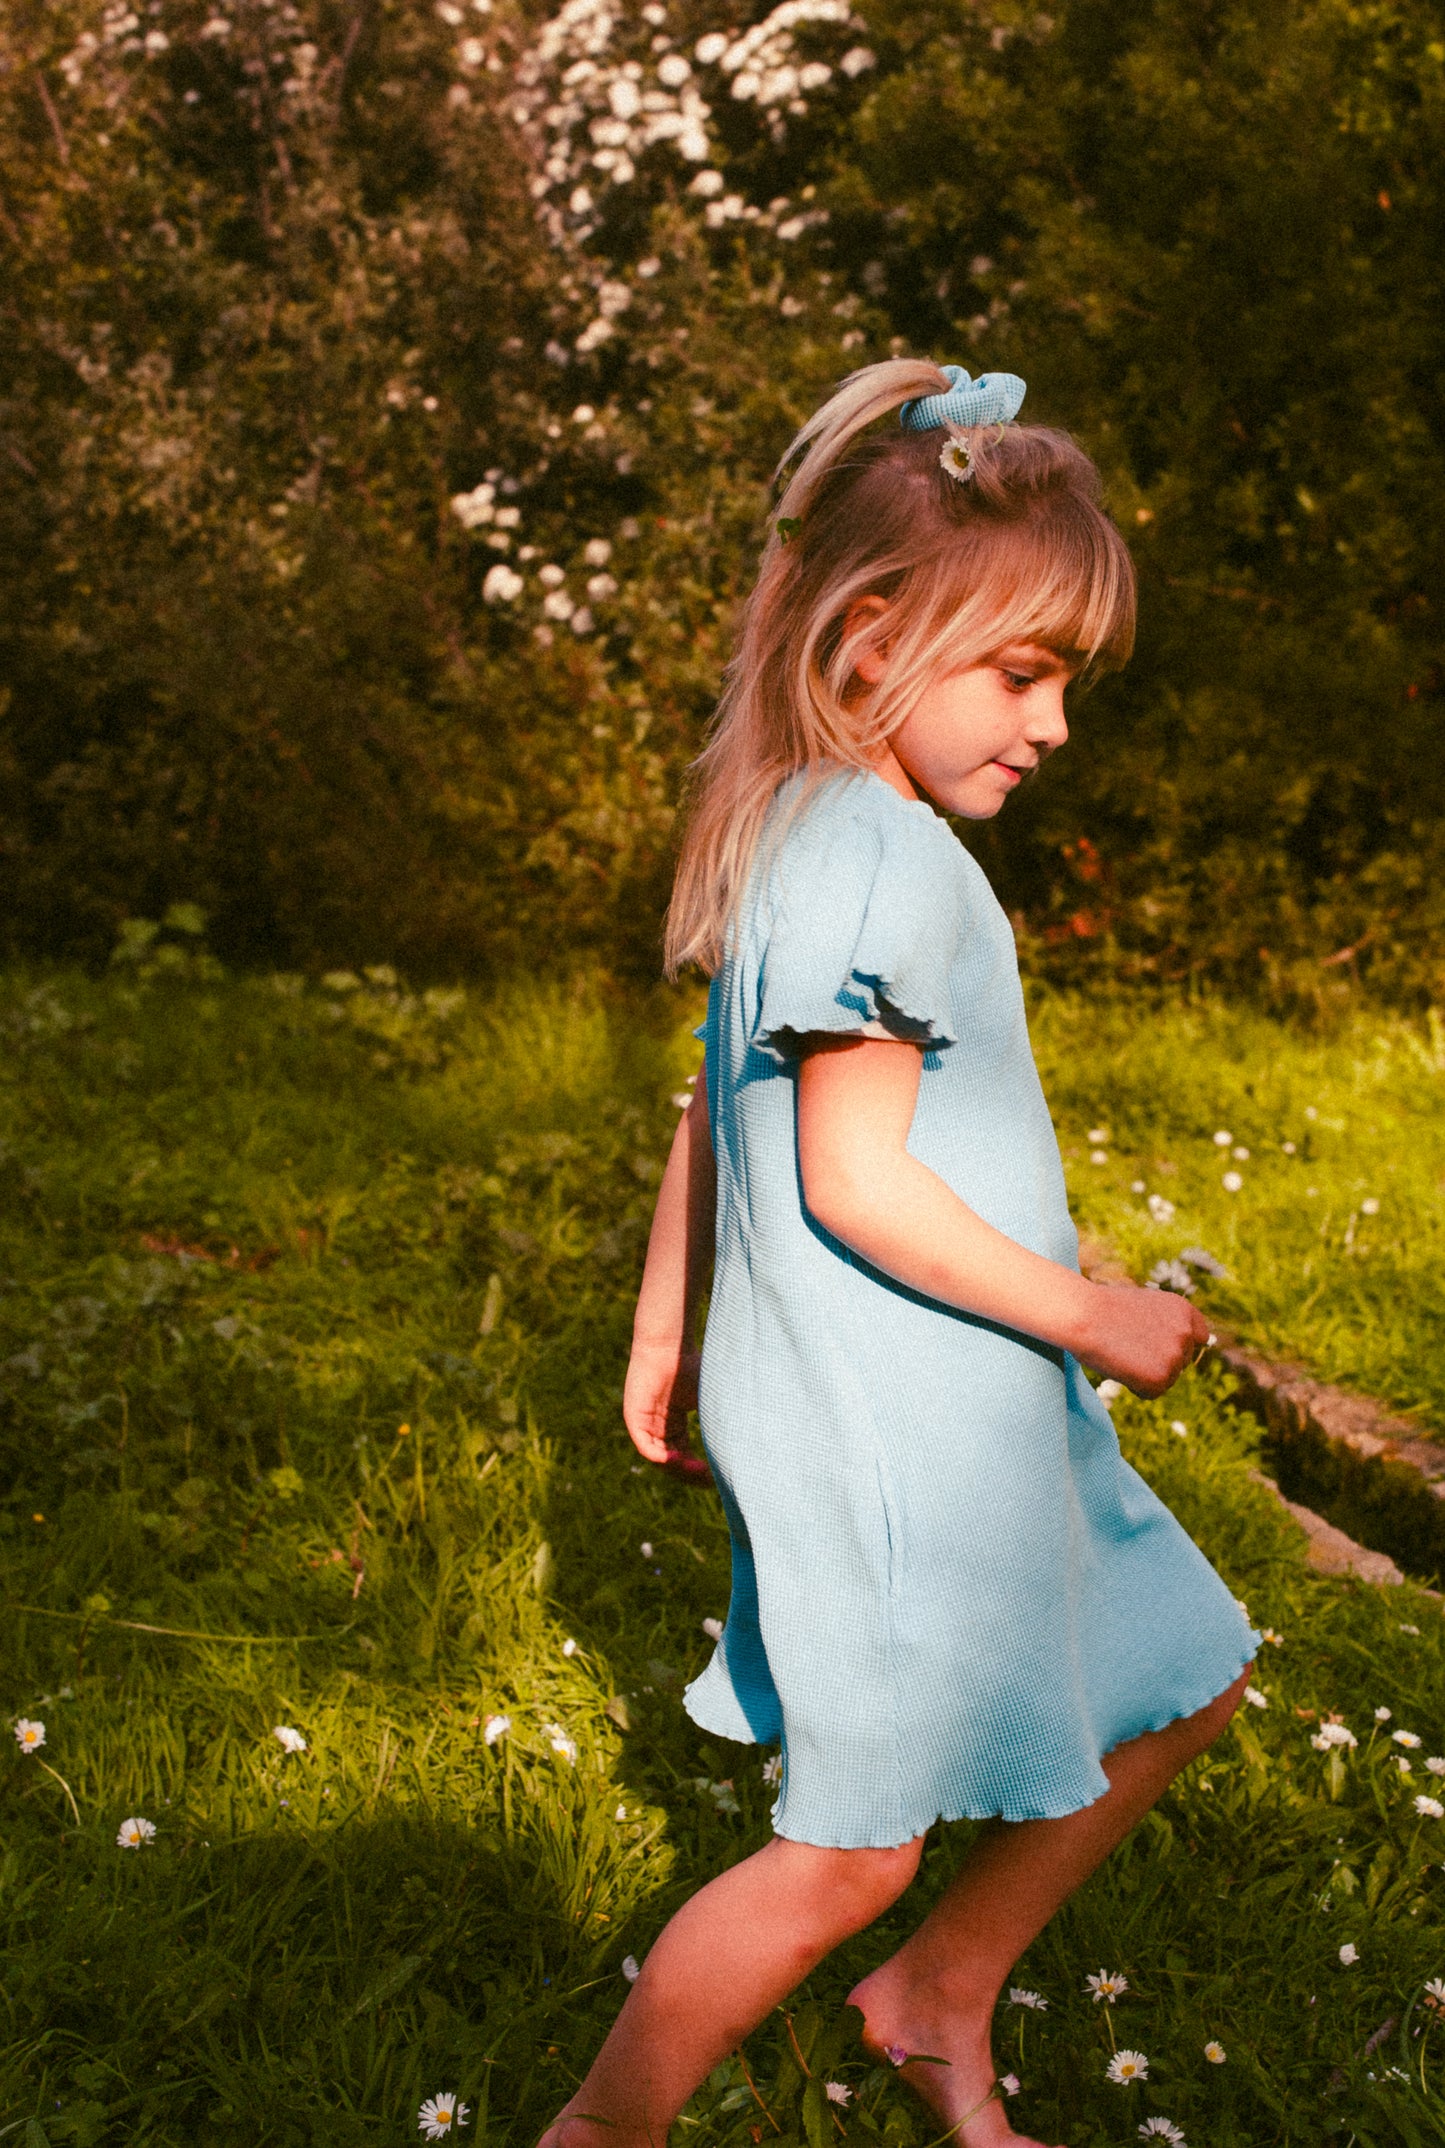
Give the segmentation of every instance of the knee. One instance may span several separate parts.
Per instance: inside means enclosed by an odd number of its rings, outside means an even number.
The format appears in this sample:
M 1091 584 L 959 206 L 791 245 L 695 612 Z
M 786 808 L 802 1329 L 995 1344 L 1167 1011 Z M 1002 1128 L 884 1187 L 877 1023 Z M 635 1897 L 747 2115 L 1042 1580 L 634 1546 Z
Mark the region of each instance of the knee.
M 865 1927 L 892 1906 L 909 1887 L 919 1867 L 924 1837 L 894 1848 L 876 1849 L 867 1848 L 832 1852 L 833 1864 L 829 1874 L 830 1892 L 841 1918 L 854 1930 Z

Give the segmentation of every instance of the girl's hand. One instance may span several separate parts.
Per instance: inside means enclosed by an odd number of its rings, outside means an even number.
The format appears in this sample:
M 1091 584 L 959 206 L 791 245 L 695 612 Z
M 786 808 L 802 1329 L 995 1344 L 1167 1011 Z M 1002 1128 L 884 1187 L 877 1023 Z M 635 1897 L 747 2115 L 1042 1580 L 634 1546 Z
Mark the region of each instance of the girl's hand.
M 1124 1284 L 1091 1286 L 1098 1294 L 1091 1309 L 1091 1319 L 1076 1354 L 1092 1369 L 1117 1380 L 1143 1399 L 1152 1399 L 1164 1393 L 1197 1356 L 1211 1332 L 1205 1318 L 1180 1295 Z
M 653 1463 L 666 1465 L 675 1457 L 687 1457 L 690 1451 L 686 1416 L 697 1404 L 700 1353 L 684 1349 L 680 1343 L 634 1341 L 625 1382 L 623 1405 L 625 1425 L 640 1455 Z

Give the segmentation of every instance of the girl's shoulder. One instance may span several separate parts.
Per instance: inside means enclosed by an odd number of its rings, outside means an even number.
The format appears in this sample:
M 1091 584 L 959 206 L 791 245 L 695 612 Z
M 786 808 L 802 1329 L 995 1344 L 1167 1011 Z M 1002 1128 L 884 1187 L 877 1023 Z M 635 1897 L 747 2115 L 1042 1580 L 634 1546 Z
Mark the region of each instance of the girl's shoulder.
M 765 830 L 762 849 L 773 902 L 786 901 L 790 893 L 830 893 L 835 901 L 843 901 L 850 890 L 880 896 L 888 889 L 899 902 L 937 900 L 946 888 L 962 896 L 981 871 L 941 817 L 924 800 L 906 800 L 881 778 L 867 771 L 844 769 L 820 777 L 796 776 L 780 787 Z
M 986 881 L 946 825 L 924 802 L 905 800 L 874 775 L 846 772 L 778 795 L 741 951 L 750 1044 L 784 1061 L 804 1035 L 821 1033 L 868 1034 L 880 1024 L 889 1033 L 932 1048 L 952 1042 L 951 978 L 977 936 L 982 914 L 978 890 L 992 904 Z
M 827 854 L 842 871 L 851 862 L 871 873 L 885 857 L 905 867 L 910 862 L 925 879 L 939 872 L 964 873 L 973 862 L 953 831 L 923 799 L 908 799 L 868 769 L 838 769 L 826 775 L 793 775 L 777 792 L 764 834 L 764 849 L 778 865 Z

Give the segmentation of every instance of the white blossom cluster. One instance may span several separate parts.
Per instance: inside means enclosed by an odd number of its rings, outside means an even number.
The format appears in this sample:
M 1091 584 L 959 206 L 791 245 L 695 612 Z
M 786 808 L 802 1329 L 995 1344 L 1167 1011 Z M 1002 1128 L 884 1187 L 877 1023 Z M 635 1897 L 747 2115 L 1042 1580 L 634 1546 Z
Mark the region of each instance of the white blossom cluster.
M 550 640 L 558 627 L 566 627 L 579 638 L 591 635 L 599 624 L 593 607 L 605 606 L 619 593 L 619 582 L 608 569 L 614 551 L 611 539 L 593 536 L 584 544 L 571 572 L 583 585 L 580 593 L 569 578 L 569 570 L 551 560 L 534 569 L 542 623 L 536 631 L 542 641 Z M 451 510 L 465 530 L 485 532 L 485 542 L 506 552 L 521 521 L 520 508 L 496 503 L 498 473 L 493 473 L 470 491 L 452 496 Z M 489 607 L 512 607 L 529 590 L 529 573 L 537 548 L 524 544 L 516 553 L 517 567 L 499 558 L 483 577 L 481 595 Z M 623 537 L 636 536 L 636 525 L 629 520 L 618 531 Z
M 157 58 L 169 49 L 170 40 L 166 32 L 154 24 L 147 28 L 140 14 L 124 0 L 107 0 L 101 15 L 99 30 L 83 32 L 70 52 L 63 56 L 59 64 L 67 84 L 73 89 L 79 87 L 88 63 L 99 53 L 114 53 L 127 57 Z M 152 16 L 161 11 L 153 4 L 149 11 Z
M 518 64 L 512 117 L 530 141 L 537 166 L 531 187 L 553 242 L 589 236 L 608 189 L 627 185 L 637 177 L 640 157 L 664 144 L 686 162 L 706 166 L 714 153 L 708 124 L 720 93 L 754 105 L 767 116 L 775 139 L 781 139 L 787 117 L 807 114 L 809 98 L 842 76 L 854 78 L 875 64 L 869 48 L 853 43 L 836 63 L 801 55 L 798 34 L 807 30 L 858 31 L 848 0 L 784 0 L 760 22 L 736 35 L 719 30 L 700 37 L 689 55 L 667 30 L 668 10 L 652 0 L 635 17 L 610 0 L 567 0 L 543 26 Z M 692 190 L 705 198 L 724 190 L 720 172 L 701 172 Z M 638 21 L 652 35 L 644 42 L 635 35 Z M 709 208 L 708 222 L 726 220 Z
M 245 82 L 244 96 L 270 100 L 269 120 L 274 127 L 298 116 L 322 85 L 321 49 L 309 39 L 296 0 L 215 0 L 198 29 L 185 25 L 185 37 L 193 44 L 236 53 Z M 104 0 L 97 30 L 86 29 L 58 64 L 69 90 L 80 91 L 98 62 L 111 62 L 111 78 L 103 81 L 107 105 L 118 106 L 124 93 L 124 75 L 116 64 L 155 61 L 172 49 L 173 35 L 159 25 L 167 0 L 144 0 L 144 17 L 126 0 Z M 194 87 L 183 94 L 183 103 L 196 104 L 200 93 Z
M 715 63 L 731 80 L 731 96 L 738 101 L 755 101 L 761 109 L 772 112 L 782 108 L 795 117 L 807 114 L 807 96 L 833 82 L 835 68 L 822 60 L 799 61 L 794 33 L 800 26 L 821 24 L 851 29 L 857 26 L 846 0 L 785 0 L 762 21 L 732 40 L 722 32 L 711 33 L 698 42 L 697 57 L 704 65 Z M 845 77 L 855 77 L 874 65 L 874 55 L 866 46 L 854 45 L 844 54 L 837 65 Z

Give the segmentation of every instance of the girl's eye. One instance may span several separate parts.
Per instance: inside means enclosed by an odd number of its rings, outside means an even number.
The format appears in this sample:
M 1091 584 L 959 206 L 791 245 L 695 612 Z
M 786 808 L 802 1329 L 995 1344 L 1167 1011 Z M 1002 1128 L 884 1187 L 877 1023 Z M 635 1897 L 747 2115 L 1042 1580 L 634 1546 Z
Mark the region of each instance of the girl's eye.
M 1003 674 L 1006 684 L 1010 691 L 1018 693 L 1023 691 L 1035 683 L 1032 675 L 1006 670 Z

